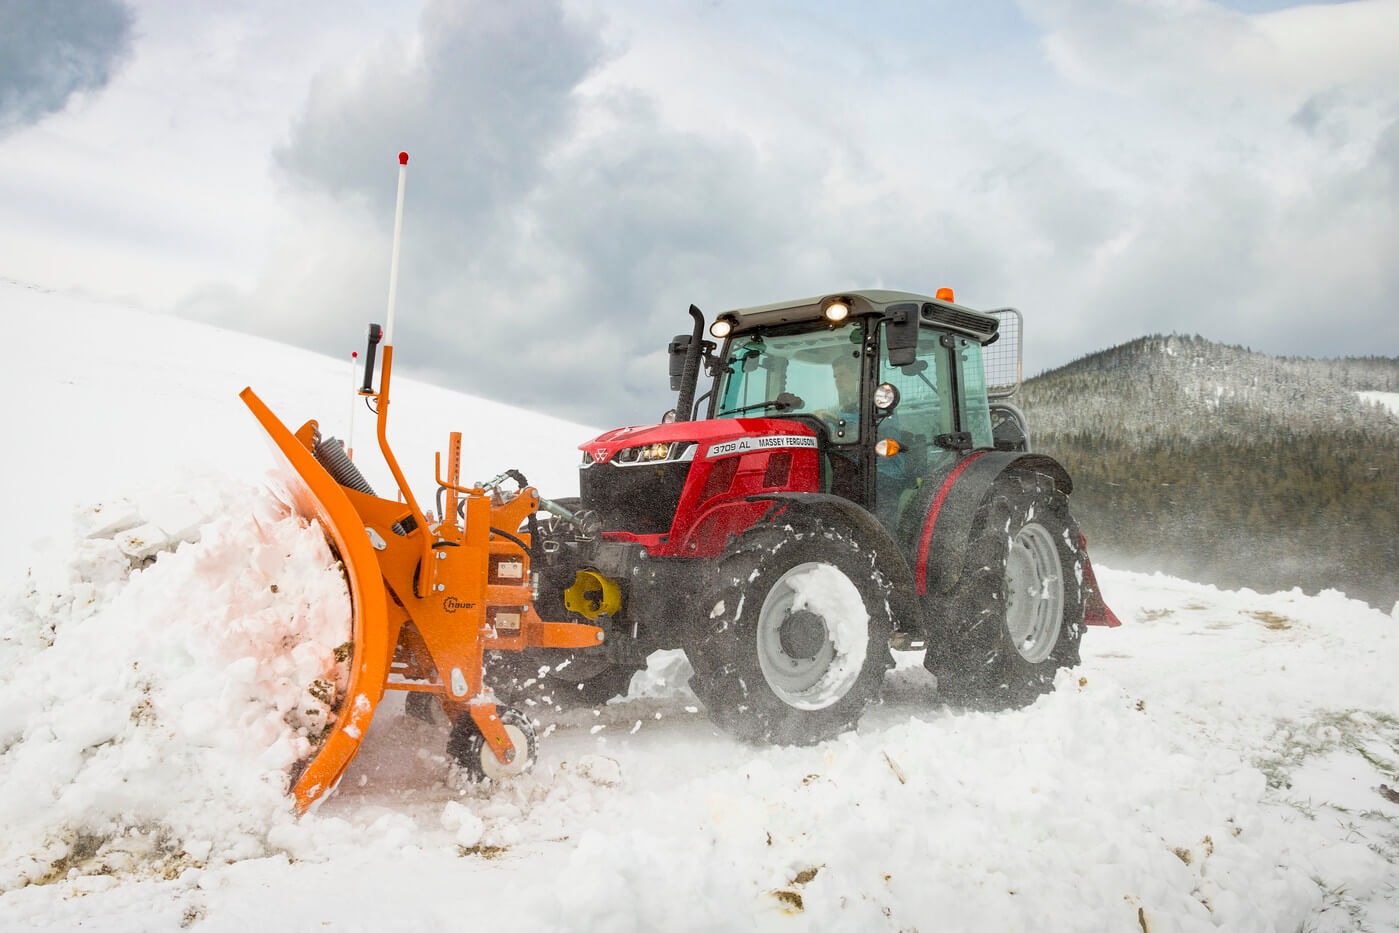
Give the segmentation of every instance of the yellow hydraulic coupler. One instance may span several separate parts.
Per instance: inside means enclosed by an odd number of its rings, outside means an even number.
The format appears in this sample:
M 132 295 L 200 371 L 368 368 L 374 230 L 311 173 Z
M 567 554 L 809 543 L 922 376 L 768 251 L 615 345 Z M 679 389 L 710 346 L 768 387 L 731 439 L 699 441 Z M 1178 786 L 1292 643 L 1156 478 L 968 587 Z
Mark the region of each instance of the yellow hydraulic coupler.
M 592 621 L 603 615 L 614 616 L 621 607 L 621 594 L 619 585 L 615 580 L 590 570 L 581 570 L 576 573 L 575 582 L 564 592 L 564 604 L 566 609 L 579 614 Z

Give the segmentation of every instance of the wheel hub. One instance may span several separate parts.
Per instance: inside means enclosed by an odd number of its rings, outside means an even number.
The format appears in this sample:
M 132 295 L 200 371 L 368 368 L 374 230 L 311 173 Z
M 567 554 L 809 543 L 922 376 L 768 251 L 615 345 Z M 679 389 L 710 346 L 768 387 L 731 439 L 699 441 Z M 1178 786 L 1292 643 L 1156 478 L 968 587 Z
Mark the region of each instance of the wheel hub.
M 481 770 L 485 777 L 495 781 L 519 775 L 532 763 L 529 757 L 517 754 L 519 749 L 528 748 L 529 738 L 521 727 L 513 723 L 505 723 L 504 728 L 514 748 L 506 750 L 504 763 L 498 760 L 493 752 L 482 743 L 479 752 Z
M 1024 526 L 1013 538 L 1005 569 L 1006 625 L 1010 639 L 1019 654 L 1029 663 L 1036 664 L 1048 659 L 1058 641 L 1062 626 L 1064 606 L 1064 585 L 1058 553 L 1049 530 L 1034 522 Z
M 799 710 L 821 710 L 839 701 L 859 677 L 865 660 L 867 615 L 859 589 L 842 570 L 825 562 L 805 562 L 789 569 L 776 580 L 761 600 L 756 629 L 756 645 L 760 667 L 768 686 L 781 701 Z M 850 619 L 858 619 L 859 632 L 849 632 Z
M 791 658 L 798 660 L 814 660 L 828 640 L 829 635 L 824 619 L 816 613 L 806 609 L 790 611 L 780 625 L 779 640 L 783 652 Z

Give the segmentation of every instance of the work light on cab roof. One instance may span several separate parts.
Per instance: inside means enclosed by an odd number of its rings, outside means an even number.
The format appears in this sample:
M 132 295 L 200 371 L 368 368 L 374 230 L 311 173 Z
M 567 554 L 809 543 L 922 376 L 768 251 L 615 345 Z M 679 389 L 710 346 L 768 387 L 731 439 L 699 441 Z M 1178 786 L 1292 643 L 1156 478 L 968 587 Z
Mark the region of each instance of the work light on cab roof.
M 849 303 L 842 299 L 836 299 L 825 306 L 823 313 L 826 319 L 833 323 L 838 323 L 842 321 L 849 315 L 850 309 Z

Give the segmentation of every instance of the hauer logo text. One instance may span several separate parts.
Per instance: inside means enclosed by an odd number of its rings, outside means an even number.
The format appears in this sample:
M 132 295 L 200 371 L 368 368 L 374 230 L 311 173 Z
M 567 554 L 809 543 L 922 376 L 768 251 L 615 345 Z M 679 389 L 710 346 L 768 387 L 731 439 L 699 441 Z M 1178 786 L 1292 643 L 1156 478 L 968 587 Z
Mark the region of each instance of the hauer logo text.
M 448 597 L 443 600 L 443 607 L 449 614 L 459 610 L 467 610 L 476 608 L 476 603 L 462 601 L 454 597 Z

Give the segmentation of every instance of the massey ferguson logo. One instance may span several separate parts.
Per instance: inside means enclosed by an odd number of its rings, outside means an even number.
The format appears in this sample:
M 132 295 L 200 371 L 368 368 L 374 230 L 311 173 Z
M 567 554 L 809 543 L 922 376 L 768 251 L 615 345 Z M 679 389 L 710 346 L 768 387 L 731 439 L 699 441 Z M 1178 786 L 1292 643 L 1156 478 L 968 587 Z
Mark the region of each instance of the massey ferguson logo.
M 809 436 L 781 435 L 749 437 L 723 443 L 713 444 L 708 448 L 707 456 L 711 458 L 735 453 L 780 448 L 817 448 L 816 438 Z
M 470 610 L 476 607 L 476 603 L 462 601 L 454 597 L 449 596 L 444 599 L 443 604 L 444 610 L 449 613 L 453 613 L 459 610 Z

